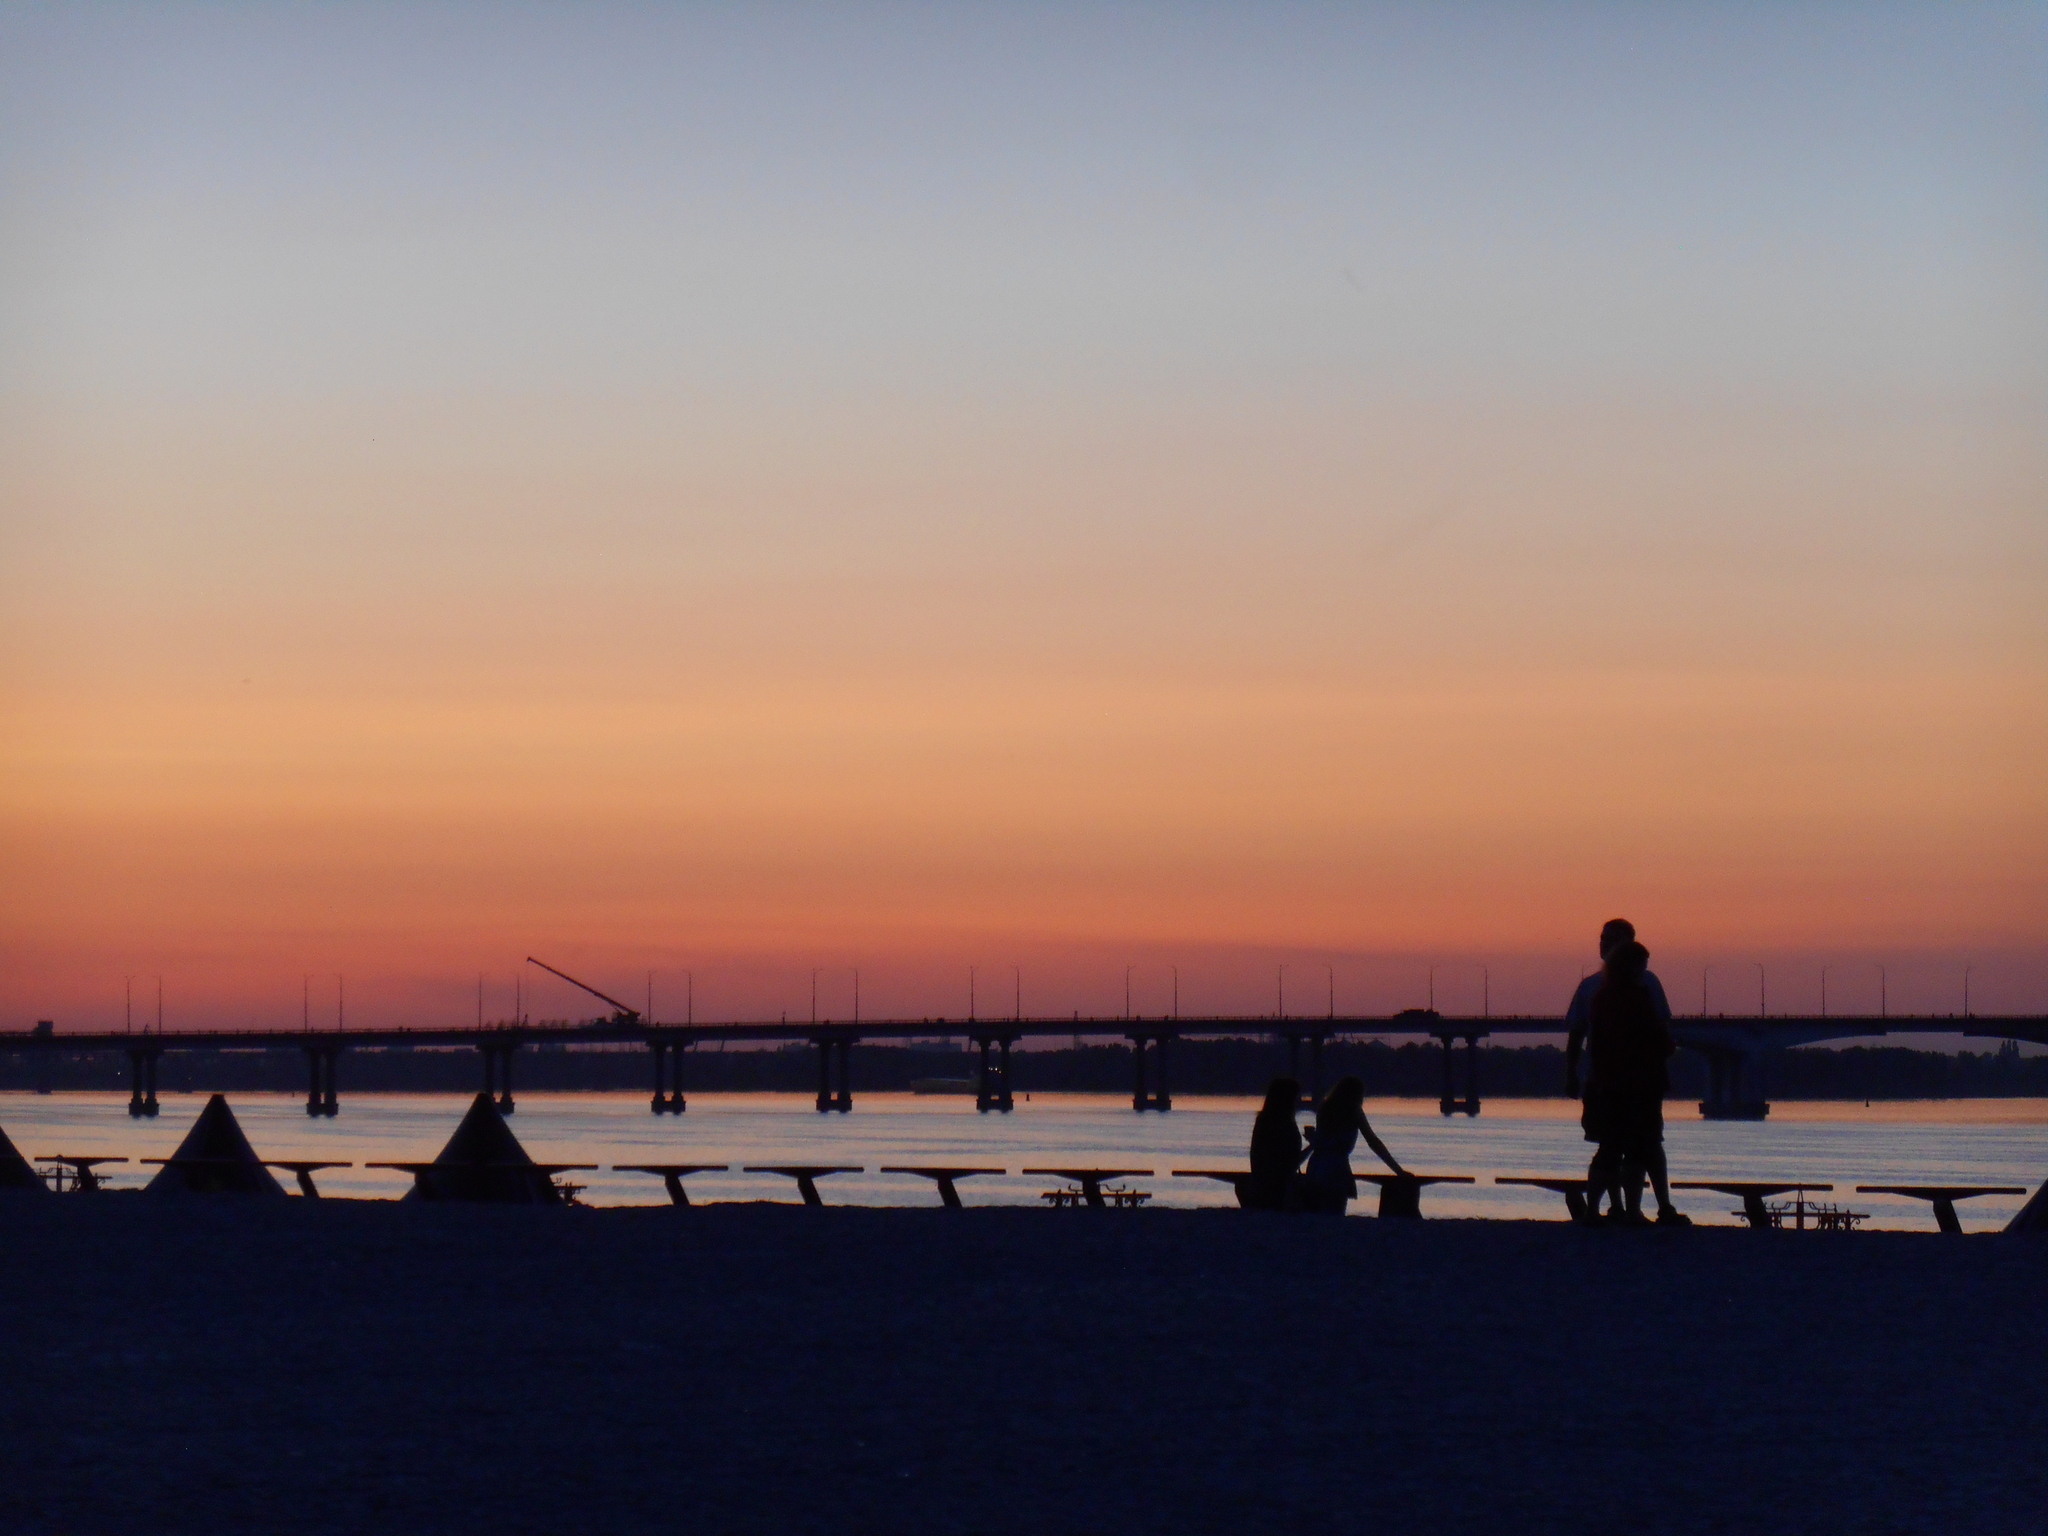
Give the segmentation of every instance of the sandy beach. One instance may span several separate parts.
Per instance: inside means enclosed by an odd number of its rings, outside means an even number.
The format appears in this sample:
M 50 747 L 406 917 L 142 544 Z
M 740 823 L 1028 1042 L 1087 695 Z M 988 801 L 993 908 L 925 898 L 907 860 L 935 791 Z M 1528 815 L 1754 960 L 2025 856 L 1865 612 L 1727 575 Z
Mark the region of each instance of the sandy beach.
M 1890 1233 L 1588 1232 L 1555 1223 L 1322 1221 L 1216 1212 L 714 1208 L 591 1211 L 406 1206 L 368 1201 L 155 1204 L 112 1197 L 6 1202 L 0 1397 L 9 1451 L 0 1522 L 7 1532 L 759 1530 L 1054 1531 L 1276 1530 L 1336 1518 L 1344 1529 L 1554 1531 L 2035 1531 L 2047 1493 L 2048 1323 L 2038 1306 L 2048 1242 Z

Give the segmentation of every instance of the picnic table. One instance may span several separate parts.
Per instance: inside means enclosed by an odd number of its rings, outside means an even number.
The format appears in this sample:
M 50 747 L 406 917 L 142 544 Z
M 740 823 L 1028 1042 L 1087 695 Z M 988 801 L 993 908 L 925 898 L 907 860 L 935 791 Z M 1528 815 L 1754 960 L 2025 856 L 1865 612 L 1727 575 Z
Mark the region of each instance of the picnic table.
M 1742 1199 L 1744 1208 L 1739 1213 L 1753 1230 L 1767 1230 L 1782 1225 L 1782 1213 L 1773 1213 L 1764 1202 L 1772 1197 L 1790 1193 L 1795 1195 L 1803 1208 L 1805 1192 L 1833 1192 L 1833 1184 L 1816 1185 L 1792 1182 L 1705 1181 L 1672 1181 L 1672 1189 L 1704 1189 Z
M 1954 1201 L 1986 1195 L 2027 1194 L 2026 1188 L 2007 1186 L 1920 1186 L 1887 1185 L 1883 1186 L 1857 1186 L 1857 1192 L 1889 1194 L 1930 1201 L 1939 1231 L 1959 1235 L 1962 1229 L 1954 1207 Z
M 63 1192 L 61 1166 L 72 1169 L 71 1192 L 88 1193 L 102 1189 L 101 1179 L 92 1171 L 97 1165 L 128 1162 L 129 1158 L 116 1156 L 87 1156 L 39 1155 L 35 1161 L 61 1165 L 53 1186 L 58 1192 Z
M 1048 1191 L 1040 1197 L 1055 1207 L 1086 1205 L 1095 1208 L 1103 1208 L 1108 1204 L 1103 1187 L 1104 1181 L 1126 1177 L 1154 1177 L 1152 1169 L 1077 1169 L 1027 1168 L 1021 1171 L 1028 1176 L 1046 1176 L 1071 1180 L 1078 1188 L 1071 1190 Z M 1115 1192 L 1119 1205 L 1135 1207 L 1143 1200 L 1121 1198 L 1139 1192 L 1120 1190 Z

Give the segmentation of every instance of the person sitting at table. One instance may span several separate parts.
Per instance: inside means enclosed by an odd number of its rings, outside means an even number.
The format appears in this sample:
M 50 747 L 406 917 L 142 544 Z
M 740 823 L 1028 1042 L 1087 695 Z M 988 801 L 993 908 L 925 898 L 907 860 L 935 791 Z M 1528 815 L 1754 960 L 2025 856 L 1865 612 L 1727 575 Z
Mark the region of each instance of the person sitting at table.
M 1349 1157 L 1360 1135 L 1393 1173 L 1405 1180 L 1409 1176 L 1372 1129 L 1363 1109 L 1366 1088 L 1356 1075 L 1341 1078 L 1318 1108 L 1316 1124 L 1310 1135 L 1311 1149 L 1305 1175 L 1294 1185 L 1300 1209 L 1340 1215 L 1358 1191 L 1349 1164 Z
M 1238 1201 L 1244 1209 L 1281 1210 L 1287 1209 L 1289 1188 L 1304 1155 L 1304 1143 L 1295 1119 L 1301 1091 L 1296 1079 L 1278 1076 L 1270 1084 L 1253 1126 L 1250 1145 L 1250 1177 L 1238 1183 Z

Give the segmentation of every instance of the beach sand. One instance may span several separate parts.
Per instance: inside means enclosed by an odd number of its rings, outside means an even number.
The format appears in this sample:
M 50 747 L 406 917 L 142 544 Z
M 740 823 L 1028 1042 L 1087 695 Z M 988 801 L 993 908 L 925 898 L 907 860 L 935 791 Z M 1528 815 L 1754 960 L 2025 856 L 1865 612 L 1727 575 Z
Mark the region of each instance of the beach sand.
M 6 1433 L 0 1528 L 10 1533 L 244 1532 L 963 1531 L 2038 1532 L 2048 1508 L 2048 1241 L 2019 1238 L 1580 1230 L 1561 1223 L 1331 1221 L 1226 1212 L 846 1209 L 755 1206 L 574 1210 L 220 1199 L 164 1204 L 114 1196 L 0 1202 L 0 1409 Z

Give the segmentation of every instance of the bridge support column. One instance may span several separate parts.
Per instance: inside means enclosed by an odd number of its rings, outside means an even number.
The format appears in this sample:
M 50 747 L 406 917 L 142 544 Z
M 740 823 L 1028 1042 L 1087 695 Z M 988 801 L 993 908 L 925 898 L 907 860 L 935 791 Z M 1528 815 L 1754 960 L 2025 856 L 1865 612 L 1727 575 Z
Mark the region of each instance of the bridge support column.
M 500 1112 L 509 1115 L 515 1111 L 511 1082 L 511 1058 L 516 1046 L 509 1044 L 486 1043 L 479 1046 L 484 1062 L 484 1092 L 487 1097 L 493 1097 Z
M 1155 1036 L 1133 1034 L 1128 1037 L 1132 1043 L 1135 1074 L 1134 1079 L 1133 1110 L 1141 1113 L 1150 1110 L 1164 1112 L 1172 1108 L 1168 1063 L 1168 1035 L 1163 1032 Z M 1147 1088 L 1146 1047 L 1149 1042 L 1156 1042 L 1156 1087 Z
M 667 1112 L 666 1083 L 666 1065 L 667 1043 L 655 1038 L 649 1045 L 654 1071 L 654 1087 L 650 1104 L 651 1114 L 660 1115 Z
M 992 1082 L 991 1053 L 993 1042 L 988 1036 L 978 1039 L 979 1053 L 976 1104 L 977 1111 L 985 1113 L 996 1107 L 996 1099 Z
M 1708 1097 L 1698 1105 L 1703 1118 L 1727 1120 L 1762 1120 L 1768 1116 L 1770 1106 L 1764 1097 L 1764 1078 L 1761 1052 L 1724 1047 L 1694 1047 L 1707 1057 L 1710 1076 Z
M 1461 1036 L 1448 1032 L 1440 1032 L 1436 1034 L 1444 1049 L 1443 1089 L 1439 1104 L 1440 1114 L 1447 1118 L 1459 1112 L 1474 1118 L 1480 1113 L 1481 1104 L 1478 1083 L 1479 1042 L 1485 1032 L 1466 1033 Z M 1465 1092 L 1462 1097 L 1456 1092 L 1456 1040 L 1464 1039 L 1466 1049 Z
M 306 1046 L 306 1052 L 309 1068 L 309 1087 L 305 1112 L 310 1117 L 332 1117 L 339 1113 L 335 1079 L 338 1048 Z
M 678 1041 L 671 1046 L 670 1069 L 671 1090 L 668 1101 L 668 1112 L 679 1115 L 686 1111 L 687 1106 L 683 1085 L 685 1054 L 688 1042 Z
M 819 1087 L 815 1107 L 819 1113 L 848 1112 L 853 1108 L 850 1081 L 850 1056 L 851 1038 L 817 1037 L 814 1042 L 819 1052 Z M 837 1081 L 834 1085 L 834 1061 L 837 1056 Z
M 131 1118 L 140 1118 L 145 1114 L 143 1097 L 145 1052 L 132 1050 L 128 1052 L 131 1065 L 131 1093 L 128 1109 Z
M 1006 1037 L 999 1042 L 1000 1056 L 1000 1089 L 997 1107 L 1001 1112 L 1008 1113 L 1014 1109 L 1010 1060 L 1012 1041 Z

